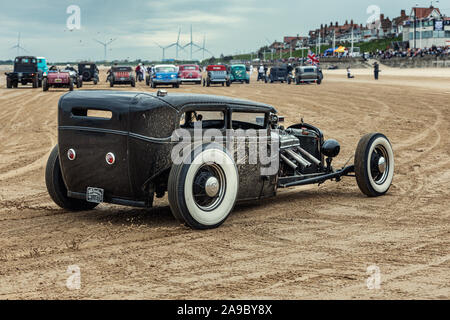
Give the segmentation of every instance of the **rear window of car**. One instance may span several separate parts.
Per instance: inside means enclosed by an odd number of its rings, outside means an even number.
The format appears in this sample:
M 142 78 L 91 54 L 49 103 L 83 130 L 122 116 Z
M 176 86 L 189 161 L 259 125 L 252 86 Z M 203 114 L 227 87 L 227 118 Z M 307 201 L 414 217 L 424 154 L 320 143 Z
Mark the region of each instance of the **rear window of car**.
M 307 68 L 303 69 L 303 72 L 308 73 L 314 73 L 315 71 L 315 69 L 313 68 Z
M 167 73 L 176 72 L 176 69 L 173 67 L 157 67 L 156 70 L 156 72 Z
M 235 66 L 231 68 L 234 68 L 232 69 L 239 70 L 245 70 L 247 69 L 243 66 Z
M 23 58 L 21 59 L 16 59 L 15 61 L 16 63 L 27 64 L 32 64 L 36 63 L 36 59 L 33 59 Z
M 198 68 L 194 66 L 185 66 L 181 68 L 184 70 L 197 70 Z
M 217 65 L 219 66 L 209 66 L 207 67 L 207 71 L 226 71 L 226 67 L 222 65 Z
M 256 128 L 257 129 L 264 128 L 265 122 L 265 113 L 260 113 L 240 112 L 233 112 L 232 115 L 232 119 L 233 129 L 241 128 L 240 127 L 241 124 L 247 124 L 251 126 L 245 126 L 244 130 L 248 127 Z
M 205 129 L 211 128 L 222 129 L 225 127 L 225 115 L 223 111 L 204 111 L 198 110 L 196 111 L 189 111 L 185 113 L 181 116 L 180 123 L 180 128 L 194 128 L 196 123 L 201 123 L 202 128 Z

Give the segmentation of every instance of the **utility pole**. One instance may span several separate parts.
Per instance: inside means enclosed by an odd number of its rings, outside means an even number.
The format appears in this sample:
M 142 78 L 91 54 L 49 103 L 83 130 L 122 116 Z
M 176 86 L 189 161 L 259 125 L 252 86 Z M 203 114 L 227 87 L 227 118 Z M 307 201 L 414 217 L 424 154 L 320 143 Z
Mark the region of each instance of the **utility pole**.
M 420 41 L 419 44 L 420 50 L 422 47 L 422 21 L 419 21 L 419 29 L 420 39 L 419 37 Z
M 335 47 L 336 43 L 335 45 L 336 40 L 335 35 L 335 30 L 333 30 L 333 56 L 335 56 Z
M 416 7 L 414 7 L 414 49 L 416 49 Z
M 290 43 L 290 54 L 289 58 L 293 57 L 292 56 L 292 40 Z
M 321 33 L 319 32 L 318 42 L 316 48 L 316 55 L 319 56 L 320 54 L 320 49 L 321 37 Z
M 354 45 L 354 30 L 352 25 L 351 36 L 351 53 L 353 57 Z

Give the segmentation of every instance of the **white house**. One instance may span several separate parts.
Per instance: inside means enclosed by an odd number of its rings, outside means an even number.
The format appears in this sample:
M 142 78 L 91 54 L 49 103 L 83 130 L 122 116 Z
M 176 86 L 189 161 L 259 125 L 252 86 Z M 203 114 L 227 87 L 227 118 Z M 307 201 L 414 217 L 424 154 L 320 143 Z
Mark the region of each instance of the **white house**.
M 404 24 L 403 29 L 403 41 L 409 41 L 409 48 L 429 48 L 433 46 L 443 46 L 450 45 L 450 20 L 442 15 L 439 9 L 432 6 L 428 8 L 422 8 L 416 7 L 412 8 L 409 18 Z

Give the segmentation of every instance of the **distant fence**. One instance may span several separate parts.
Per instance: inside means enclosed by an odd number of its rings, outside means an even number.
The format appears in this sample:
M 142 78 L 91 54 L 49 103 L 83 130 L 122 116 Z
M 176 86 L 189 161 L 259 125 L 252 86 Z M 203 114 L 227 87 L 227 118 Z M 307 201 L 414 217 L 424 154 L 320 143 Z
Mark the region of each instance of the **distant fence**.
M 433 56 L 426 56 L 422 57 L 418 56 L 419 57 L 407 58 L 396 58 L 386 59 L 380 60 L 381 63 L 390 67 L 403 68 L 422 68 L 443 67 L 450 67 L 450 57 L 448 56 L 439 57 Z
M 322 68 L 326 69 L 330 67 L 331 66 L 336 67 L 339 69 L 344 69 L 348 67 L 355 68 L 366 68 L 370 67 L 366 60 L 365 60 L 361 57 L 354 58 L 350 57 L 344 57 L 340 58 L 336 57 L 324 57 L 320 59 L 320 63 L 322 67 Z
M 357 58 L 353 58 L 345 57 L 347 58 L 327 57 L 321 57 L 320 60 L 320 64 L 323 69 L 327 69 L 331 66 L 336 67 L 339 69 L 346 69 L 347 67 L 356 68 L 366 68 L 370 67 L 366 61 L 361 57 Z M 265 62 L 264 65 L 271 67 L 275 65 L 279 65 L 281 62 Z M 295 66 L 301 63 L 297 61 L 290 61 Z M 282 63 L 287 63 L 286 61 Z

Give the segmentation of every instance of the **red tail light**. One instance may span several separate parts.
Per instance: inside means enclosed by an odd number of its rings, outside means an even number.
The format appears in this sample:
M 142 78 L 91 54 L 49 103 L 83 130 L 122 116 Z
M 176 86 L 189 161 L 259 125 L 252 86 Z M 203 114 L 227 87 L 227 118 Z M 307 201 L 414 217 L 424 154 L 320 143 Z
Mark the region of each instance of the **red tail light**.
M 75 160 L 76 156 L 76 153 L 74 149 L 69 149 L 67 153 L 68 159 L 72 161 Z
M 105 159 L 107 163 L 107 164 L 112 165 L 115 163 L 115 155 L 113 153 L 109 152 L 108 154 L 107 152 Z

